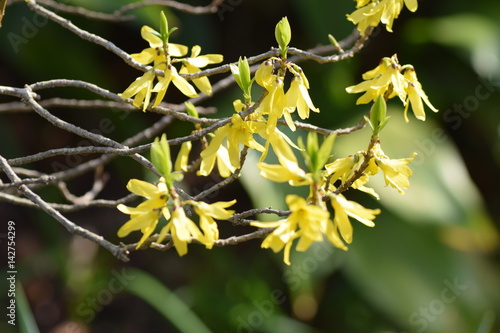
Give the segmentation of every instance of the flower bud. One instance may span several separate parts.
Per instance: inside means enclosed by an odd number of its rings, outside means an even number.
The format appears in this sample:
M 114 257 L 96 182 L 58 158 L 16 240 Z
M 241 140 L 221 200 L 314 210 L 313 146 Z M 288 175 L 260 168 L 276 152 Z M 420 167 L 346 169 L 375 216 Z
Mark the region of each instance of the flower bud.
M 291 30 L 287 17 L 283 17 L 280 21 L 276 26 L 275 31 L 275 36 L 279 46 L 281 54 L 283 58 L 286 58 L 286 54 L 288 49 L 288 44 L 290 43 L 291 37 Z

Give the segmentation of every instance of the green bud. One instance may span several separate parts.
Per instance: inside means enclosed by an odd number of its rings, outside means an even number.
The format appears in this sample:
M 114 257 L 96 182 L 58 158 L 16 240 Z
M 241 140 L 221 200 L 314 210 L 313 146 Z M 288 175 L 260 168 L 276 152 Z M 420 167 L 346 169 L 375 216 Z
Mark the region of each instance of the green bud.
M 246 57 L 242 58 L 240 56 L 237 67 L 235 64 L 230 64 L 230 68 L 233 75 L 238 85 L 242 90 L 244 94 L 245 100 L 250 100 L 251 96 L 251 89 L 253 81 L 250 75 L 250 68 Z
M 165 179 L 169 181 L 172 168 L 172 164 L 169 145 L 165 134 L 163 134 L 160 140 L 156 137 L 151 147 L 151 160 L 154 166 Z M 171 184 L 166 183 L 170 186 Z
M 195 105 L 190 102 L 185 102 L 184 104 L 186 108 L 186 111 L 188 115 L 195 118 L 199 118 L 199 115 L 197 111 Z
M 387 109 L 386 102 L 383 96 L 379 95 L 377 99 L 374 103 L 370 111 L 369 123 L 373 130 L 373 135 L 377 137 L 382 129 L 387 123 L 389 119 L 386 115 Z
M 275 31 L 275 36 L 279 46 L 282 57 L 285 58 L 288 50 L 288 44 L 290 43 L 291 39 L 291 30 L 287 17 L 283 17 L 278 23 L 276 26 Z
M 329 34 L 328 37 L 331 44 L 339 51 L 343 53 L 344 51 L 338 42 L 333 35 Z

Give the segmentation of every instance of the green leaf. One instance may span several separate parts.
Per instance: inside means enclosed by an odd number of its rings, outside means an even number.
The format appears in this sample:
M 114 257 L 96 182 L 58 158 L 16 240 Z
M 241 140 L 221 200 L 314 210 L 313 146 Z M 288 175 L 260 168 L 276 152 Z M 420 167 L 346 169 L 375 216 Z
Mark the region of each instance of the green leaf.
M 182 333 L 210 333 L 211 331 L 203 322 L 189 307 L 186 303 L 170 290 L 162 283 L 152 276 L 143 271 L 135 269 L 128 268 L 129 274 L 134 279 L 125 286 L 128 291 L 142 299 L 151 305 L 155 309 L 167 320 Z
M 336 134 L 334 133 L 325 138 L 322 144 L 319 149 L 318 154 L 318 165 L 323 169 L 324 165 L 328 163 L 330 158 L 332 154 L 333 146 L 336 138 Z
M 166 44 L 167 46 L 168 42 L 170 33 L 168 25 L 168 21 L 163 11 L 162 11 L 160 15 L 160 32 L 161 38 L 165 46 Z

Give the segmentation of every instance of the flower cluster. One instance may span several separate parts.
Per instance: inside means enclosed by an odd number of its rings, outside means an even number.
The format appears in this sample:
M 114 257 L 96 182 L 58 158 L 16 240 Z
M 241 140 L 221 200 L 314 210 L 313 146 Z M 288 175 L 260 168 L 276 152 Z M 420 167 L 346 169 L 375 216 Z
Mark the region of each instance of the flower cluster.
M 357 104 L 365 104 L 376 100 L 378 96 L 384 96 L 385 100 L 393 97 L 398 96 L 405 106 L 404 115 L 408 123 L 407 111 L 410 104 L 417 119 L 421 120 L 425 120 L 425 115 L 423 102 L 434 112 L 438 111 L 430 102 L 421 85 L 417 78 L 414 68 L 410 65 L 401 66 L 398 62 L 397 55 L 383 58 L 377 67 L 363 74 L 364 81 L 354 86 L 347 87 L 346 91 L 350 93 L 365 93 L 357 99 Z
M 379 198 L 374 189 L 366 186 L 372 176 L 382 173 L 386 186 L 390 186 L 402 194 L 409 186 L 409 178 L 412 174 L 409 164 L 415 156 L 399 159 L 390 159 L 382 150 L 379 134 L 388 122 L 386 100 L 397 96 L 403 102 L 405 118 L 410 104 L 417 119 L 425 120 L 424 103 L 432 110 L 436 111 L 423 91 L 412 65 L 399 65 L 396 55 L 383 59 L 377 67 L 363 74 L 364 81 L 345 90 L 350 93 L 365 93 L 357 99 L 358 104 L 374 103 L 366 119 L 373 131 L 367 149 L 347 157 L 333 158 L 334 134 L 318 139 L 318 134 L 310 129 L 305 142 L 299 137 L 297 145 L 279 129 L 279 125 L 287 125 L 291 131 L 296 131 L 299 123 L 293 119 L 295 111 L 301 121 L 309 118 L 311 112 L 319 112 L 309 94 L 310 84 L 303 70 L 296 64 L 289 61 L 287 55 L 291 32 L 288 21 L 285 17 L 277 24 L 275 33 L 279 48 L 279 56 L 273 56 L 261 63 L 253 78 L 247 58 L 240 58 L 238 62 L 229 66 L 236 83 L 243 92 L 243 100 L 233 101 L 234 114 L 213 124 L 213 130 L 201 137 L 202 125 L 196 123 L 194 136 L 201 144 L 200 158 L 189 164 L 192 142 L 186 140 L 182 144 L 175 163 L 171 162 L 169 145 L 165 136 L 154 141 L 151 148 L 151 160 L 161 177 L 156 185 L 134 179 L 126 186 L 130 191 L 147 199 L 136 207 L 118 206 L 119 210 L 131 217 L 117 233 L 122 238 L 139 229 L 143 235 L 136 247 L 140 247 L 151 237 L 162 217 L 166 220 L 155 241 L 159 243 L 168 238 L 181 256 L 187 253 L 187 244 L 196 241 L 211 249 L 220 237 L 216 220 L 229 220 L 235 211 L 225 209 L 235 204 L 235 200 L 210 204 L 185 197 L 181 200 L 174 184 L 183 178 L 184 173 L 196 171 L 198 176 L 209 176 L 217 165 L 218 173 L 225 179 L 241 171 L 248 149 L 260 153 L 260 160 L 256 165 L 262 177 L 275 183 L 287 183 L 291 186 L 306 186 L 310 189 L 307 198 L 290 193 L 285 199 L 290 212 L 283 212 L 285 218 L 272 222 L 251 221 L 249 225 L 270 230 L 260 246 L 278 252 L 283 250 L 285 263 L 290 265 L 290 251 L 297 239 L 296 251 L 306 251 L 315 242 L 327 240 L 335 247 L 345 250 L 353 239 L 352 218 L 371 228 L 381 209 L 370 209 L 346 198 L 343 192 L 350 188 L 365 192 Z M 153 106 L 158 106 L 171 82 L 187 96 L 195 96 L 196 90 L 180 75 L 198 73 L 202 67 L 222 61 L 219 55 L 200 56 L 200 46 L 192 47 L 191 57 L 184 57 L 188 50 L 185 46 L 167 42 L 171 32 L 164 20 L 160 34 L 148 27 L 143 27 L 142 36 L 150 43 L 150 47 L 132 57 L 143 64 L 153 63 L 153 67 L 134 83 L 121 95 L 125 98 L 135 96 L 134 105 L 148 107 L 152 92 L 157 94 Z M 390 30 L 404 3 L 412 12 L 417 6 L 416 0 L 358 0 L 358 10 L 349 16 L 362 32 L 381 21 Z M 201 76 L 193 79 L 193 84 L 206 95 L 212 93 L 208 77 Z M 252 85 L 255 81 L 263 90 L 258 102 L 252 100 Z M 198 117 L 195 106 L 186 102 L 186 110 L 191 117 Z M 198 217 L 198 224 L 185 213 L 188 205 Z M 272 151 L 279 163 L 269 164 L 267 157 Z M 179 71 L 172 65 L 177 62 L 183 64 Z M 157 78 L 155 70 L 163 71 L 163 76 Z M 302 160 L 297 159 L 296 152 L 300 152 Z
M 187 244 L 196 241 L 211 249 L 219 236 L 218 227 L 214 219 L 226 220 L 233 215 L 234 211 L 224 209 L 233 205 L 237 201 L 217 202 L 210 204 L 204 202 L 191 200 L 181 201 L 173 183 L 182 178 L 177 174 L 173 174 L 169 146 L 164 135 L 160 140 L 156 139 L 151 148 L 152 162 L 162 175 L 156 185 L 136 179 L 131 179 L 126 186 L 130 192 L 147 199 L 135 207 L 129 207 L 121 204 L 117 207 L 121 212 L 130 215 L 130 219 L 118 230 L 118 237 L 125 237 L 133 231 L 141 231 L 143 235 L 135 248 L 140 248 L 153 233 L 156 229 L 161 217 L 165 218 L 166 224 L 161 228 L 156 242 L 161 243 L 168 235 L 180 256 L 187 254 Z M 192 206 L 195 212 L 199 217 L 199 226 L 185 214 L 184 206 Z
M 194 73 L 199 72 L 201 68 L 211 64 L 219 63 L 223 61 L 223 56 L 218 54 L 200 55 L 201 47 L 197 45 L 193 46 L 190 57 L 184 57 L 188 51 L 188 47 L 184 45 L 169 43 L 168 38 L 170 32 L 164 30 L 168 30 L 168 24 L 165 22 L 166 27 L 160 34 L 149 26 L 143 26 L 141 30 L 142 37 L 148 42 L 150 47 L 145 49 L 141 53 L 132 54 L 131 57 L 138 62 L 144 65 L 154 64 L 153 66 L 140 77 L 135 80 L 120 96 L 125 99 L 135 96 L 133 100 L 133 105 L 145 111 L 148 107 L 151 99 L 152 93 L 156 93 L 156 97 L 152 107 L 158 106 L 163 99 L 168 88 L 171 82 L 175 86 L 185 95 L 189 97 L 196 97 L 198 94 L 195 89 L 181 74 Z M 212 93 L 212 88 L 209 79 L 205 76 L 193 80 L 194 85 L 202 92 L 208 95 Z M 178 71 L 174 65 L 176 63 L 181 63 L 183 67 Z M 156 70 L 162 71 L 163 75 L 158 76 Z M 153 82 L 157 80 L 156 84 Z
M 405 5 L 410 11 L 415 12 L 418 6 L 417 0 L 356 0 L 357 4 L 357 10 L 347 16 L 347 19 L 357 25 L 357 28 L 363 36 L 369 27 L 376 27 L 381 22 L 386 25 L 387 31 L 392 32 L 392 26 L 394 21 L 399 15 Z

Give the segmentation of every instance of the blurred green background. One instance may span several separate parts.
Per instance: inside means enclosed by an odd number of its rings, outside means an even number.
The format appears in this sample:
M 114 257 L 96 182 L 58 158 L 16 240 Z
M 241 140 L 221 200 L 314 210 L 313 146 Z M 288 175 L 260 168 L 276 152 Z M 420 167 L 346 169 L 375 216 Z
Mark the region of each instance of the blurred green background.
M 345 87 L 360 82 L 362 73 L 375 67 L 381 58 L 397 53 L 401 64 L 413 64 L 425 91 L 440 113 L 429 114 L 426 123 L 413 118 L 405 125 L 400 104 L 389 102 L 391 120 L 381 136 L 383 150 L 392 158 L 405 158 L 416 152 L 410 186 L 404 197 L 374 181 L 381 198 L 380 202 L 354 192 L 346 195 L 368 207 L 383 209 L 373 229 L 354 222 L 354 240 L 347 253 L 335 250 L 328 244 L 318 244 L 306 253 L 292 253 L 292 267 L 284 266 L 281 255 L 260 249 L 260 240 L 209 251 L 193 244 L 182 259 L 173 252 L 143 251 L 131 253 L 131 262 L 124 264 L 90 242 L 68 234 L 59 224 L 40 211 L 0 203 L 1 233 L 5 233 L 7 220 L 16 222 L 16 246 L 18 318 L 16 329 L 25 332 L 247 332 L 300 333 L 324 332 L 389 333 L 415 332 L 500 333 L 500 258 L 499 245 L 500 211 L 500 2 L 493 0 L 443 0 L 438 2 L 420 1 L 416 14 L 405 9 L 394 25 L 394 34 L 379 28 L 365 49 L 354 59 L 335 64 L 301 63 L 311 83 L 311 97 L 321 113 L 312 115 L 311 122 L 332 129 L 354 125 L 368 110 L 368 106 L 355 106 L 356 96 L 346 94 Z M 340 40 L 352 32 L 352 25 L 344 16 L 354 10 L 355 1 L 292 1 L 234 0 L 224 2 L 224 10 L 214 15 L 194 16 L 170 10 L 170 23 L 179 27 L 172 40 L 187 45 L 202 45 L 202 53 L 222 53 L 227 61 L 264 52 L 274 45 L 274 25 L 286 14 L 292 26 L 292 46 L 306 49 L 328 41 L 329 32 Z M 16 86 L 56 78 L 78 79 L 95 83 L 114 92 L 122 92 L 139 73 L 96 45 L 86 43 L 54 23 L 39 21 L 22 1 L 8 7 L 0 33 L 0 85 Z M 0 153 L 8 159 L 54 148 L 79 145 L 79 139 L 56 129 L 32 113 L 2 113 L 0 124 Z M 106 23 L 63 13 L 76 24 L 110 40 L 128 52 L 138 52 L 147 46 L 138 33 L 143 23 L 157 28 L 160 6 L 134 11 L 136 21 L 124 23 Z M 88 129 L 98 129 L 101 119 L 111 119 L 114 125 L 110 138 L 124 140 L 160 118 L 155 115 L 136 112 L 126 115 L 118 110 L 70 110 L 54 108 L 53 113 Z M 281 208 L 289 188 L 258 180 L 250 168 L 239 180 L 212 200 L 228 200 L 237 195 L 239 211 L 255 206 Z M 95 208 L 66 215 L 75 222 L 117 243 L 116 231 L 128 217 L 112 209 Z M 125 195 L 127 179 L 147 177 L 135 162 L 120 157 L 105 168 L 111 179 L 101 197 L 111 199 Z M 370 137 L 368 128 L 353 135 L 336 139 L 335 154 L 340 158 L 364 148 Z M 111 13 L 125 1 L 70 0 L 63 3 Z M 231 101 L 240 95 L 236 89 L 228 89 L 204 105 L 216 105 L 225 114 L 232 112 Z M 41 97 L 96 98 L 87 92 L 70 88 L 43 91 Z M 74 193 L 81 195 L 90 189 L 92 173 L 68 184 Z M 167 133 L 171 138 L 185 133 L 192 128 L 176 121 Z M 203 191 L 206 180 L 195 177 L 187 179 L 193 193 Z M 40 192 L 49 202 L 62 200 L 57 190 L 51 187 Z M 222 236 L 249 231 L 221 224 Z M 50 162 L 40 162 L 31 166 L 48 173 L 53 169 Z M 3 317 L 0 321 L 0 332 L 13 330 Z M 131 242 L 138 240 L 137 233 L 124 240 Z M 14 100 L 0 95 L 0 103 Z M 188 1 L 201 6 L 209 1 Z M 2 262 L 7 248 L 2 241 Z M 171 102 L 182 101 L 174 93 Z M 29 22 L 39 24 L 30 31 Z

